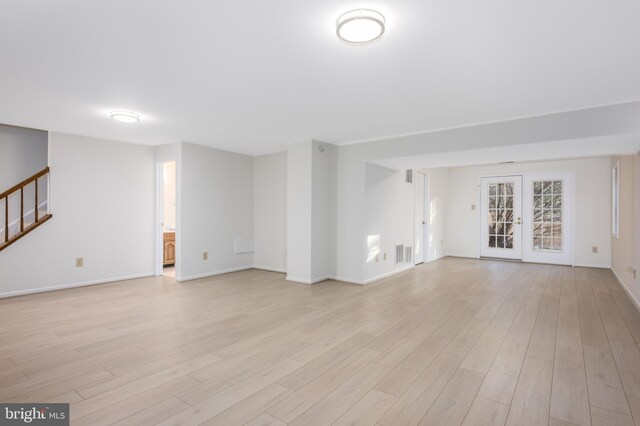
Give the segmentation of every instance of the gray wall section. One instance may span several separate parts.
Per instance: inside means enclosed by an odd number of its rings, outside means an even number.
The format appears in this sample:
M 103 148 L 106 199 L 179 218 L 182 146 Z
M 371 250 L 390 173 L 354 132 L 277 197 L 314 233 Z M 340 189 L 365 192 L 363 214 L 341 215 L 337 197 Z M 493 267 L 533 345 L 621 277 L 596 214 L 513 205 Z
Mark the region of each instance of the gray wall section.
M 0 192 L 1 192 L 41 170 L 47 165 L 48 147 L 48 137 L 47 132 L 43 131 L 19 128 L 0 125 Z
M 0 192 L 4 191 L 36 173 L 46 167 L 48 163 L 48 133 L 43 131 L 0 125 Z M 9 198 L 9 223 L 19 218 L 20 202 L 20 195 L 18 191 Z M 34 185 L 29 185 L 24 191 L 25 213 L 34 209 Z M 39 179 L 39 203 L 46 201 L 46 179 Z M 4 227 L 5 211 L 4 200 L 0 200 L 0 233 Z

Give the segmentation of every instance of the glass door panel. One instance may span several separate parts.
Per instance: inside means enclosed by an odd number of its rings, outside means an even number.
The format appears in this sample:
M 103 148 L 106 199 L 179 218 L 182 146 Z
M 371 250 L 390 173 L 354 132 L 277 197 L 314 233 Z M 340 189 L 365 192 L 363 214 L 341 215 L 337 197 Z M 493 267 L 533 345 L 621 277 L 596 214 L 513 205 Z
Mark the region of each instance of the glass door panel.
M 515 259 L 521 259 L 521 236 L 522 182 L 522 176 L 512 176 L 508 177 L 481 178 L 481 209 L 482 213 L 481 248 L 481 256 Z

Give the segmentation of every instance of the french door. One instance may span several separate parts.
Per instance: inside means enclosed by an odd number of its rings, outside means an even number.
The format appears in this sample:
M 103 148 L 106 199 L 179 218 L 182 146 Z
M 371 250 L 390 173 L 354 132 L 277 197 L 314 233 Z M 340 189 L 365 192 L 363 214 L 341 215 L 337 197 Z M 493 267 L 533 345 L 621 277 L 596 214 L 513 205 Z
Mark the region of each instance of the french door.
M 524 242 L 523 260 L 533 262 L 570 265 L 574 263 L 574 198 L 574 184 L 573 173 L 567 172 L 545 172 L 543 173 L 527 173 L 524 177 L 524 220 L 525 224 L 523 237 Z
M 480 182 L 481 190 L 480 212 L 481 240 L 480 257 L 518 259 L 529 262 L 571 265 L 574 263 L 574 183 L 573 174 L 569 172 L 545 172 L 543 173 L 526 173 L 522 176 L 483 177 Z
M 481 241 L 480 256 L 485 257 L 521 260 L 523 256 L 522 247 L 522 176 L 502 176 L 481 178 Z

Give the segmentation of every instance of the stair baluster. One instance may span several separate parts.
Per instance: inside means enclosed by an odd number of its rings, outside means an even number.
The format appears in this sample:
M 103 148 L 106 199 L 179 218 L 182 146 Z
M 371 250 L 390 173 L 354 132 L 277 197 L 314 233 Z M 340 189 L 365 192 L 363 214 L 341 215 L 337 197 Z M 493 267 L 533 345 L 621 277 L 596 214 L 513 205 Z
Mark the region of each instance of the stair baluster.
M 53 216 L 48 212 L 41 217 L 39 214 L 39 204 L 38 179 L 49 174 L 49 167 L 46 168 L 4 192 L 0 193 L 0 200 L 4 199 L 5 205 L 4 242 L 0 242 L 0 252 L 4 249 L 35 229 L 42 224 L 50 219 Z M 20 209 L 19 232 L 14 235 L 10 236 L 9 229 L 9 196 L 20 190 Z M 29 224 L 25 228 L 25 214 L 24 209 L 25 205 L 24 194 L 24 188 L 32 182 L 35 186 L 34 222 Z

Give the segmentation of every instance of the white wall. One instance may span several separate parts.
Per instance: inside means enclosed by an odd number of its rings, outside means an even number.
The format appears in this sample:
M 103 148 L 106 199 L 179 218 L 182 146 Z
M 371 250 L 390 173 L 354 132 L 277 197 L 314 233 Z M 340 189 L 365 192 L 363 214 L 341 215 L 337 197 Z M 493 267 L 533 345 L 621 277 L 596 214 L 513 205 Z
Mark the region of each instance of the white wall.
M 155 163 L 154 148 L 150 147 L 50 132 L 49 139 L 51 178 L 51 220 L 0 254 L 0 295 L 7 295 L 142 276 L 152 275 L 154 267 Z M 76 257 L 84 257 L 84 268 L 75 268 Z
M 254 167 L 254 233 L 255 243 L 254 264 L 255 268 L 286 272 L 287 236 L 287 151 L 254 157 L 253 161 Z
M 163 224 L 164 231 L 175 231 L 176 227 L 176 209 L 177 205 L 176 194 L 176 161 L 170 161 L 163 164 Z
M 253 158 L 251 157 L 183 142 L 181 152 L 180 186 L 178 190 L 181 205 L 178 223 L 179 243 L 177 247 L 179 267 L 177 271 L 179 280 L 186 280 L 253 267 L 253 253 L 234 254 L 235 239 L 252 238 L 254 214 L 253 197 Z M 208 252 L 208 260 L 203 260 L 204 251 Z
M 287 155 L 287 280 L 311 283 L 311 231 L 312 188 L 311 152 L 312 146 L 310 141 L 288 145 Z
M 311 250 L 311 281 L 315 282 L 335 276 L 335 200 L 336 196 L 335 179 L 335 160 L 336 150 L 334 145 L 316 141 L 312 141 L 311 145 L 312 159 L 311 163 L 312 179 L 312 189 L 311 230 L 312 245 Z
M 611 241 L 612 245 L 612 269 L 618 278 L 622 283 L 633 295 L 637 301 L 640 300 L 640 289 L 638 285 L 637 278 L 634 280 L 633 271 L 635 260 L 636 251 L 635 244 L 635 234 L 637 225 L 634 220 L 635 201 L 635 192 L 636 194 L 635 181 L 637 172 L 636 167 L 636 156 L 612 157 L 611 164 L 612 168 L 615 163 L 619 164 L 620 225 L 619 234 L 617 238 L 612 235 Z M 636 213 L 635 218 L 639 218 Z
M 412 183 L 407 183 L 405 172 L 399 172 L 371 164 L 366 164 L 366 171 L 364 231 L 367 256 L 365 261 L 363 281 L 368 282 L 394 272 L 415 266 L 413 262 L 395 264 L 395 245 L 414 246 L 414 188 Z M 379 253 L 375 252 L 379 246 Z
M 478 239 L 479 233 L 478 210 L 472 211 L 470 205 L 478 203 L 479 191 L 478 186 L 480 177 L 494 175 L 541 171 L 575 171 L 576 201 L 576 231 L 575 244 L 577 265 L 600 267 L 609 267 L 611 262 L 610 207 L 611 160 L 608 156 L 602 158 L 555 161 L 551 162 L 529 163 L 451 168 L 449 172 L 449 180 L 447 212 L 447 255 L 477 257 L 479 248 Z M 597 246 L 600 251 L 596 254 L 592 254 L 592 246 Z

